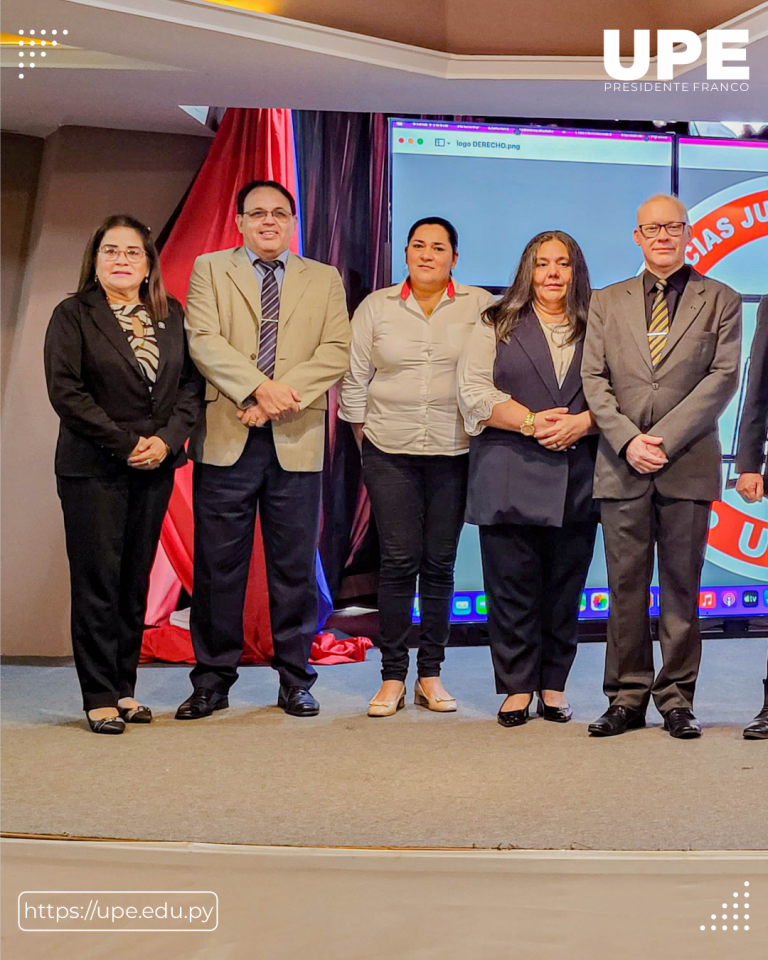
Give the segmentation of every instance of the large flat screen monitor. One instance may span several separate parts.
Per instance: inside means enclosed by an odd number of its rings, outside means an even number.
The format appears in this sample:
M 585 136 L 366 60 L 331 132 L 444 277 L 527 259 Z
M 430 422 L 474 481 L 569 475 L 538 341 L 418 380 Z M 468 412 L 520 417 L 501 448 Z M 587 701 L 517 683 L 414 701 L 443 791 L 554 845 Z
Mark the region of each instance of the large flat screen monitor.
M 735 439 L 755 321 L 757 295 L 768 292 L 768 144 L 759 142 L 711 141 L 646 134 L 483 125 L 393 119 L 390 123 L 392 282 L 405 275 L 403 253 L 408 226 L 422 216 L 436 215 L 448 218 L 458 228 L 460 256 L 455 275 L 462 281 L 495 289 L 507 286 L 526 241 L 544 229 L 562 229 L 574 236 L 584 251 L 595 288 L 639 273 L 643 260 L 631 237 L 636 208 L 648 195 L 672 192 L 675 167 L 679 180 L 678 193 L 690 210 L 694 236 L 686 257 L 700 272 L 724 280 L 745 296 L 742 380 L 739 391 L 721 420 L 724 482 L 729 484 L 722 502 L 715 505 L 702 582 L 700 609 L 702 616 L 768 615 L 768 505 L 745 506 L 733 491 Z M 452 620 L 459 623 L 485 620 L 485 604 L 477 529 L 467 524 L 462 533 L 457 561 Z M 602 538 L 599 534 L 579 614 L 582 619 L 607 618 L 609 600 Z M 658 581 L 655 572 L 649 603 L 652 616 L 659 613 Z

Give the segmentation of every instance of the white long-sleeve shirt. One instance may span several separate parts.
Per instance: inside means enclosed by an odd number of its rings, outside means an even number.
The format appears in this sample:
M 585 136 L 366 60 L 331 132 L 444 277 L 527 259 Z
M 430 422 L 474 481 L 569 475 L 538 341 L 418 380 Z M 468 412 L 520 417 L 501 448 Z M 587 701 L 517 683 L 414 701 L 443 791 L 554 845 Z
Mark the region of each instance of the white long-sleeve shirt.
M 468 452 L 469 442 L 457 404 L 457 363 L 465 343 L 482 312 L 494 299 L 487 290 L 452 281 L 430 316 L 425 316 L 406 281 L 370 294 L 360 305 L 353 316 L 350 368 L 341 383 L 339 391 L 339 416 L 350 423 L 364 423 L 364 433 L 375 446 L 387 453 L 425 455 L 458 455 Z

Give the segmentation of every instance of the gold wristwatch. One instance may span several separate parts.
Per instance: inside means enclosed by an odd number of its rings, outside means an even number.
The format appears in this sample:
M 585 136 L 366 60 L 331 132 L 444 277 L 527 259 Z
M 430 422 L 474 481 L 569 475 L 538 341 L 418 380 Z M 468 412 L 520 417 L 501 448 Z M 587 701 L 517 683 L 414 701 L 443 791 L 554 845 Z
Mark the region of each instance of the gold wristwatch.
M 535 432 L 534 420 L 536 415 L 533 411 L 529 411 L 526 415 L 521 424 L 520 431 L 525 437 L 533 437 Z

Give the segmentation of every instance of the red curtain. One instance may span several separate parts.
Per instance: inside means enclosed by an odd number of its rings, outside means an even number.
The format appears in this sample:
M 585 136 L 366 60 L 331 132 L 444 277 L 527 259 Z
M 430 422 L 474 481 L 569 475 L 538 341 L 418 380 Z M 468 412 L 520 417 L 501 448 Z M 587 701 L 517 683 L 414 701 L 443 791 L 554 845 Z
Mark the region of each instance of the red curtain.
M 291 111 L 277 109 L 227 109 L 205 161 L 160 255 L 164 282 L 171 293 L 183 303 L 195 258 L 201 254 L 239 245 L 242 240 L 234 222 L 236 194 L 242 185 L 252 179 L 273 179 L 285 185 L 296 196 L 297 190 Z M 159 626 L 145 631 L 141 660 L 160 659 L 175 662 L 194 661 L 189 632 L 166 621 L 182 586 L 191 595 L 193 586 L 192 463 L 176 472 L 176 482 L 162 530 L 160 547 L 151 579 L 147 623 Z M 265 663 L 271 661 L 272 649 L 264 556 L 259 526 L 257 522 L 244 614 L 245 627 L 243 663 Z M 311 659 L 318 664 L 363 660 L 371 642 L 364 637 L 343 641 L 328 633 L 316 636 Z M 295 236 L 290 247 L 294 253 L 299 253 L 299 237 Z M 170 566 L 179 582 L 168 578 Z

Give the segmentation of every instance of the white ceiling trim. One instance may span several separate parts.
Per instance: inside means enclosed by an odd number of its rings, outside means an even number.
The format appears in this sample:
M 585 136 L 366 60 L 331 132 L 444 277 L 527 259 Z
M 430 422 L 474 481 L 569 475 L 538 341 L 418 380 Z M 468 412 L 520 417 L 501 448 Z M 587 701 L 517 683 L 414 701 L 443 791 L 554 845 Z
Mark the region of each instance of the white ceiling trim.
M 214 5 L 200 0 L 65 0 L 67 2 L 265 42 L 329 56 L 446 80 L 580 80 L 609 81 L 601 57 L 480 56 L 451 54 L 258 12 Z M 768 0 L 723 24 L 717 28 L 749 29 L 751 44 L 768 35 Z M 696 62 L 677 70 L 680 75 L 701 66 L 705 61 L 707 39 L 703 37 L 703 56 Z

